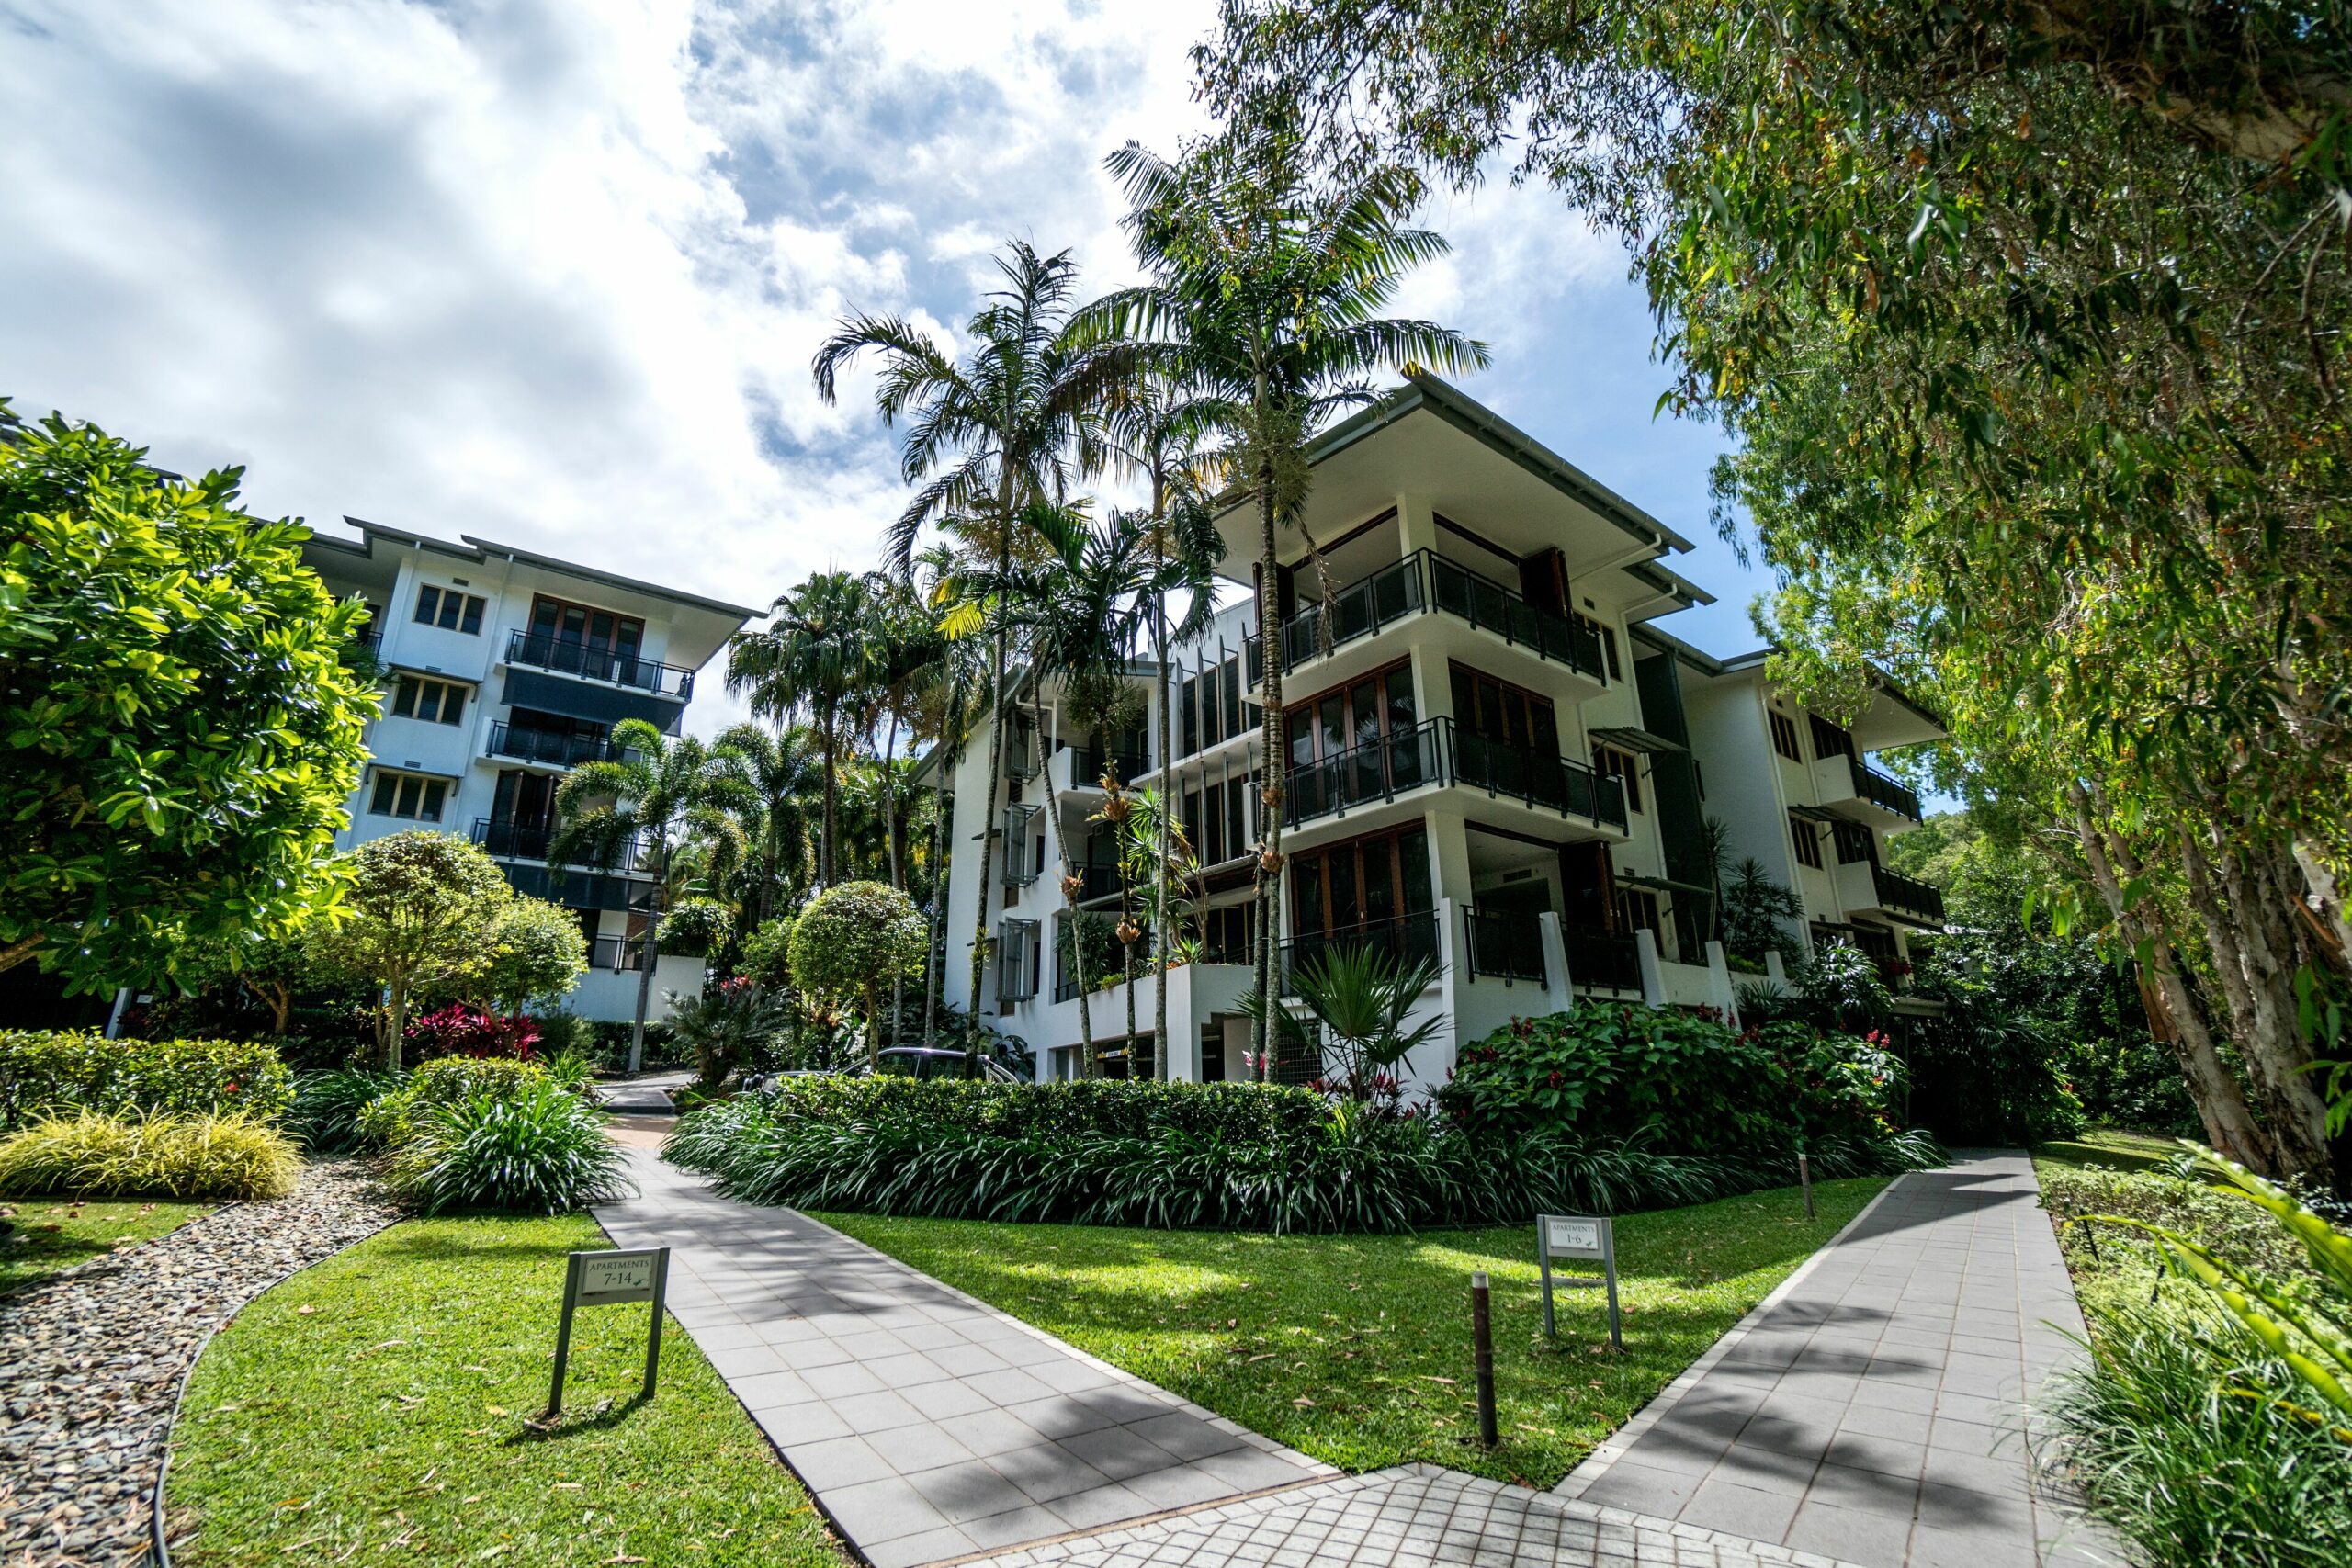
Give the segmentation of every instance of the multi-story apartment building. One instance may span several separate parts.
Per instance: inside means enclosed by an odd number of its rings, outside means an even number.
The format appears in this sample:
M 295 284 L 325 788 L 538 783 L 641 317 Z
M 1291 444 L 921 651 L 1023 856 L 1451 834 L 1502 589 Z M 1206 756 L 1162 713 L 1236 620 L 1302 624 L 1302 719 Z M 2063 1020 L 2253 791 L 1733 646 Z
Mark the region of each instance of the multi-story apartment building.
M 650 872 L 632 853 L 609 870 L 550 864 L 548 854 L 555 786 L 568 767 L 612 752 L 609 728 L 624 718 L 643 718 L 665 734 L 678 734 L 700 669 L 755 612 L 467 536 L 450 543 L 352 518 L 356 541 L 314 534 L 304 558 L 338 598 L 358 594 L 373 612 L 366 637 L 386 670 L 384 708 L 367 733 L 369 756 L 339 847 L 423 826 L 468 835 L 498 862 L 515 888 L 576 910 L 589 944 L 591 968 L 566 1004 L 582 1018 L 622 1021 L 635 1016 Z M 699 958 L 662 955 L 653 976 L 653 1017 L 666 1014 L 665 992 L 697 992 L 704 971 Z
M 1012 804 L 1000 823 L 982 822 L 988 736 L 967 746 L 954 773 L 958 862 L 993 828 L 1003 835 L 989 888 L 950 874 L 946 994 L 966 1006 L 977 900 L 986 898 L 993 949 L 979 1010 L 1037 1050 L 1041 1077 L 1078 1072 L 1080 1032 L 1058 867 L 1063 844 L 1080 871 L 1082 908 L 1116 908 L 1121 894 L 1097 779 L 1106 769 L 1175 799 L 1201 863 L 1183 933 L 1195 955 L 1170 975 L 1168 1069 L 1182 1079 L 1245 1077 L 1262 760 L 1259 728 L 1265 664 L 1255 593 L 1276 595 L 1285 720 L 1283 865 L 1276 936 L 1283 972 L 1333 944 L 1368 944 L 1440 965 L 1422 1007 L 1444 1024 L 1406 1069 L 1422 1086 L 1444 1081 L 1459 1048 L 1510 1021 L 1596 996 L 1667 1006 L 1732 1008 L 1732 975 L 1710 932 L 1714 886 L 1700 829 L 1711 815 L 1730 824 L 1733 856 L 1758 855 L 1815 914 L 1802 940 L 1844 936 L 1899 958 L 1904 923 L 1934 923 L 1935 893 L 1879 869 L 1880 836 L 1917 821 L 1917 800 L 1860 759 L 1869 750 L 1936 738 L 1933 721 L 1889 691 L 1849 732 L 1834 730 L 1763 685 L 1760 656 L 1714 660 L 1648 623 L 1711 598 L 1667 564 L 1688 541 L 1448 385 L 1419 377 L 1398 394 L 1334 427 L 1313 444 L 1311 496 L 1270 586 L 1257 582 L 1255 513 L 1243 506 L 1223 515 L 1227 578 L 1250 591 L 1181 656 L 1167 690 L 1148 689 L 1150 719 L 1102 755 L 1048 707 L 1046 736 L 1019 728 L 1007 748 Z M 1125 1037 L 1127 998 L 1116 985 L 1091 998 L 1095 1044 Z M 1148 754 L 1161 703 L 1171 704 L 1172 757 Z M 1797 761 L 1774 762 L 1782 721 L 1801 727 Z M 1049 820 L 1040 771 L 1051 770 L 1061 819 Z M 1136 986 L 1139 1025 L 1150 1029 L 1149 979 Z

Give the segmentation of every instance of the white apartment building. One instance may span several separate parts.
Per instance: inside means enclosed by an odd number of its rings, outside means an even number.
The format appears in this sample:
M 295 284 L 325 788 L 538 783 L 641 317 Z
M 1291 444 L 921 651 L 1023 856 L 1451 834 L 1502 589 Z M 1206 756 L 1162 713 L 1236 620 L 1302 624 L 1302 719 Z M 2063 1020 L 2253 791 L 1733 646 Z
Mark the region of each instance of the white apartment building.
M 336 597 L 361 596 L 373 613 L 366 636 L 387 670 L 383 712 L 368 728 L 369 757 L 338 847 L 422 826 L 468 835 L 495 859 L 516 889 L 574 909 L 589 943 L 591 967 L 565 1006 L 588 1020 L 623 1021 L 635 1017 L 650 874 L 631 854 L 609 871 L 548 863 L 554 787 L 570 766 L 611 752 L 608 729 L 622 718 L 643 718 L 667 736 L 678 734 L 699 671 L 755 612 L 467 536 L 451 543 L 349 517 L 356 541 L 314 534 L 303 556 Z M 698 993 L 705 970 L 699 958 L 661 955 L 653 979 L 651 1017 L 666 1016 L 665 992 Z
M 1882 837 L 1918 821 L 1917 801 L 1860 758 L 1939 736 L 1933 719 L 1889 691 L 1849 732 L 1834 730 L 1765 686 L 1760 654 L 1718 661 L 1649 624 L 1711 597 L 1667 565 L 1689 542 L 1446 383 L 1419 376 L 1396 395 L 1333 427 L 1313 444 L 1311 497 L 1276 574 L 1286 720 L 1284 861 L 1277 936 L 1283 974 L 1317 951 L 1350 943 L 1438 960 L 1441 976 L 1421 1005 L 1444 1023 L 1406 1071 L 1424 1089 L 1445 1081 L 1459 1049 L 1510 1021 L 1597 997 L 1663 1006 L 1732 1008 L 1734 977 L 1709 931 L 1713 890 L 1698 841 L 1705 817 L 1730 824 L 1733 860 L 1754 853 L 1806 899 L 1805 942 L 1838 937 L 1899 962 L 1906 927 L 1938 923 L 1940 897 L 1879 867 Z M 1103 756 L 1049 708 L 1044 737 L 1021 719 L 1007 747 L 1010 806 L 986 822 L 988 734 L 973 738 L 955 768 L 945 994 L 969 1007 L 971 937 L 983 897 L 995 953 L 982 980 L 979 1012 L 1034 1049 L 1040 1078 L 1080 1072 L 1079 1017 L 1058 874 L 1062 845 L 1082 878 L 1081 908 L 1116 910 L 1120 887 L 1096 779 L 1103 773 L 1171 793 L 1199 854 L 1200 957 L 1170 972 L 1168 1071 L 1184 1080 L 1246 1077 L 1250 1027 L 1238 1002 L 1250 987 L 1264 651 L 1257 633 L 1256 515 L 1244 506 L 1221 516 L 1227 579 L 1250 592 L 1181 655 L 1165 692 L 1142 670 L 1151 716 Z M 1126 990 L 1116 983 L 1091 998 L 1097 1047 L 1125 1035 Z M 989 887 L 962 874 L 989 830 L 1001 834 Z M 1172 758 L 1150 755 L 1159 704 L 1171 703 Z M 1149 976 L 1136 986 L 1138 1030 L 1152 1027 Z M 1052 821 L 1039 772 L 1048 769 L 1063 809 Z M 1277 1077 L 1307 1078 L 1317 1064 L 1282 1062 Z

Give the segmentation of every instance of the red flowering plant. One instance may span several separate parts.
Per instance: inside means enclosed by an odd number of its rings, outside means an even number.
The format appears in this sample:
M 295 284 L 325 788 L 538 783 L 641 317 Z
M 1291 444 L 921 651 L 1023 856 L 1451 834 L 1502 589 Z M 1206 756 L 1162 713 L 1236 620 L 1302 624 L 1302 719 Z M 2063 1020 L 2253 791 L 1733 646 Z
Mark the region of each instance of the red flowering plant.
M 525 1014 L 502 1015 L 463 1003 L 454 1003 L 413 1020 L 403 1036 L 415 1060 L 454 1055 L 488 1059 L 531 1060 L 541 1037 L 534 1021 Z

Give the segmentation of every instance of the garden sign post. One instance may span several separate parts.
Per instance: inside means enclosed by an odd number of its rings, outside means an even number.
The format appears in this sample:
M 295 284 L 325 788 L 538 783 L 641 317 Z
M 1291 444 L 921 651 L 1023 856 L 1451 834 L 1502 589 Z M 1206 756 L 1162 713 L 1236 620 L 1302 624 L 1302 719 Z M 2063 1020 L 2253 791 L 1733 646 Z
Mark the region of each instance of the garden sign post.
M 1617 1271 L 1614 1258 L 1612 1221 L 1604 1217 L 1539 1215 L 1539 1258 L 1544 1292 L 1544 1325 L 1547 1338 L 1556 1337 L 1554 1293 L 1555 1288 L 1606 1288 L 1609 1332 L 1611 1348 L 1623 1350 Z M 1555 1258 L 1600 1262 L 1604 1270 L 1601 1278 L 1567 1274 L 1555 1275 L 1552 1263 Z
M 549 1399 L 544 1420 L 552 1420 L 560 1411 L 574 1313 L 578 1306 L 650 1301 L 650 1317 L 642 1397 L 650 1398 L 655 1393 L 670 1250 L 667 1246 L 651 1249 L 573 1251 L 569 1256 Z

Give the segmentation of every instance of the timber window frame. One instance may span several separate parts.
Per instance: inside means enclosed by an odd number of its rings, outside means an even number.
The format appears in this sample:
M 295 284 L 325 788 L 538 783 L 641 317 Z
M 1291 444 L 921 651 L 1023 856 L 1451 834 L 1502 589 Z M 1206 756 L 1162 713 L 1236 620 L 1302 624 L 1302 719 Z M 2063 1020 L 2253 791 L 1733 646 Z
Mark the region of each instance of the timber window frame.
M 438 678 L 401 673 L 396 678 L 390 713 L 395 716 L 455 727 L 462 724 L 472 690 L 469 684 Z
M 458 589 L 428 584 L 419 587 L 413 614 L 413 622 L 473 636 L 481 634 L 487 604 L 482 596 L 468 593 Z
M 439 823 L 446 810 L 449 787 L 447 780 L 385 768 L 376 768 L 371 786 L 368 814 L 407 820 Z

